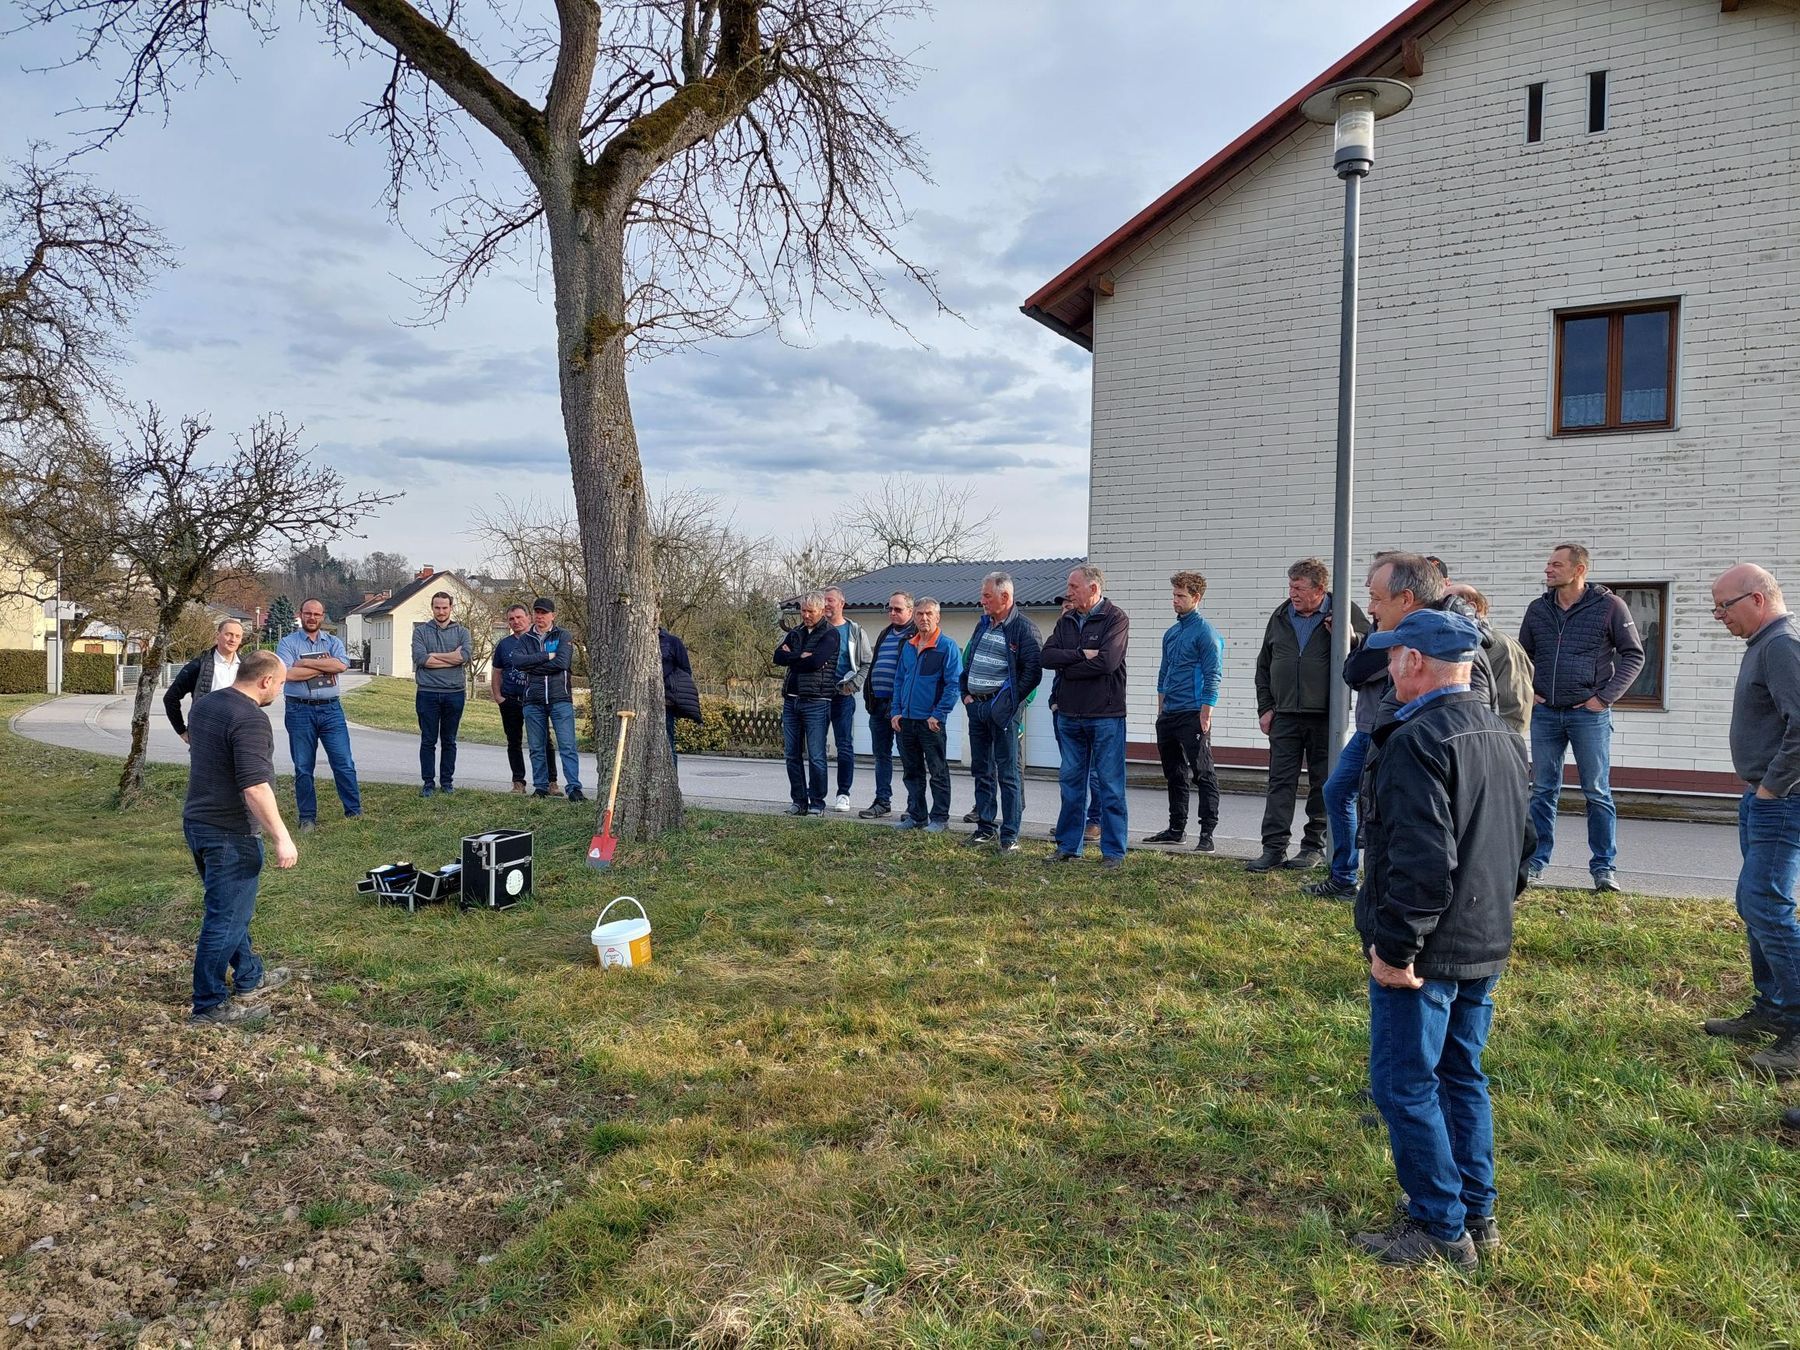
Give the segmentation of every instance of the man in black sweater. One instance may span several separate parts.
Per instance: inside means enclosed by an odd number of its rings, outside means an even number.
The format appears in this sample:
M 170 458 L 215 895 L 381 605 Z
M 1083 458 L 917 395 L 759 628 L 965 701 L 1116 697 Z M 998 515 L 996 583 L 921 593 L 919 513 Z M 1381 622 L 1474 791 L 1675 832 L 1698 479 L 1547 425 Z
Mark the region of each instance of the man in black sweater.
M 1373 733 L 1378 753 L 1372 807 L 1365 819 L 1365 876 L 1356 906 L 1357 933 L 1370 964 L 1370 1092 L 1388 1127 L 1391 1148 L 1406 1206 L 1387 1231 L 1358 1233 L 1355 1244 L 1388 1265 L 1421 1265 L 1441 1260 L 1464 1269 L 1477 1265 L 1477 1249 L 1497 1246 L 1491 1106 L 1481 1060 L 1493 1016 L 1492 990 L 1511 953 L 1513 902 L 1524 888 L 1534 844 L 1524 744 L 1470 687 L 1471 666 L 1481 642 L 1477 624 L 1460 614 L 1423 609 L 1367 639 L 1364 647 L 1389 651 L 1389 674 L 1402 703 L 1394 719 Z
M 290 979 L 287 968 L 266 969 L 253 950 L 249 936 L 264 858 L 263 832 L 274 841 L 278 868 L 292 868 L 298 853 L 281 815 L 273 787 L 273 734 L 264 710 L 284 687 L 287 667 L 272 652 L 260 651 L 241 658 L 235 682 L 196 701 L 189 720 L 190 775 L 183 813 L 183 833 L 203 883 L 204 911 L 195 956 L 191 1023 L 202 1025 L 242 1025 L 268 1016 L 267 1004 L 255 1001 Z

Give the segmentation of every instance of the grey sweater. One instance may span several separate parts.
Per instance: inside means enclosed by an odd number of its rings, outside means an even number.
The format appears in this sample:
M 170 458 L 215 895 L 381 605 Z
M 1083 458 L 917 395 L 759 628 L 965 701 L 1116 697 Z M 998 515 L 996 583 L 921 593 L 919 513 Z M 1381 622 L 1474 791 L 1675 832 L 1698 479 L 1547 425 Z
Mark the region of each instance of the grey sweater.
M 1800 791 L 1800 617 L 1790 614 L 1771 621 L 1749 639 L 1737 680 L 1730 733 L 1730 744 L 1735 771 L 1746 783 L 1763 788 L 1783 799 Z
M 415 682 L 420 690 L 458 692 L 467 690 L 468 664 L 472 656 L 472 642 L 468 629 L 460 623 L 453 622 L 440 628 L 436 621 L 428 620 L 413 626 L 412 652 Z M 424 661 L 429 654 L 454 652 L 460 646 L 464 659 L 464 665 L 427 668 Z

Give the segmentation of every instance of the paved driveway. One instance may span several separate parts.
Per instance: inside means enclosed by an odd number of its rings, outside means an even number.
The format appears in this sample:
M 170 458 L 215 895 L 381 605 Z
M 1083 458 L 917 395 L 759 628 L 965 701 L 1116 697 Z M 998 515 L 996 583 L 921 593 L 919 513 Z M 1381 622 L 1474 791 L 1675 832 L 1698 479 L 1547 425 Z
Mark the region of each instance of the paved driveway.
M 1725 825 L 1621 819 L 1619 827 L 1620 882 L 1630 891 L 1658 895 L 1730 897 L 1738 870 L 1736 829 Z M 766 813 L 783 810 L 788 802 L 785 768 L 773 761 L 690 755 L 680 761 L 680 784 L 689 804 L 731 811 Z M 111 696 L 71 696 L 38 705 L 13 719 L 18 733 L 45 742 L 123 758 L 129 744 L 130 700 Z M 420 781 L 416 736 L 353 725 L 352 740 L 359 776 L 370 781 L 413 783 Z M 1222 855 L 1248 858 L 1258 853 L 1262 798 L 1226 793 L 1218 839 Z M 469 743 L 459 747 L 458 787 L 508 792 L 512 778 L 503 747 Z M 1562 816 L 1548 879 L 1560 885 L 1587 885 L 1585 830 L 1581 817 Z M 1025 835 L 1047 838 L 1056 814 L 1057 794 L 1053 780 L 1032 778 L 1026 784 Z M 1127 795 L 1133 838 L 1161 829 L 1166 822 L 1166 797 L 1160 789 L 1132 788 Z M 158 703 L 151 721 L 150 758 L 160 762 L 186 762 L 186 747 L 170 729 Z M 953 809 L 957 818 L 973 804 L 970 776 L 952 770 Z M 274 707 L 277 770 L 292 772 L 278 704 Z M 871 769 L 866 762 L 858 765 L 854 803 L 859 808 L 870 801 Z M 831 823 L 879 829 L 881 822 L 861 822 L 852 814 L 829 817 Z M 583 785 L 591 798 L 599 794 L 590 758 L 584 766 Z M 321 755 L 321 790 L 330 798 L 328 775 Z M 366 677 L 348 676 L 345 687 L 353 688 Z

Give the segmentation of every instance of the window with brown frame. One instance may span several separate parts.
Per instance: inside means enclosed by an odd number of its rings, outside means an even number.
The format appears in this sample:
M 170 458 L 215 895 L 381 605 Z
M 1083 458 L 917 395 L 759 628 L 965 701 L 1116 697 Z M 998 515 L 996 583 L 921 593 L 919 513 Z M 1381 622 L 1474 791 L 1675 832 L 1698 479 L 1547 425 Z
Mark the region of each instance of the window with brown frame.
M 1669 588 L 1667 582 L 1607 582 L 1607 586 L 1626 603 L 1636 626 L 1645 651 L 1645 664 L 1637 677 L 1615 704 L 1617 708 L 1666 710 L 1666 673 L 1669 644 L 1668 606 Z
M 1677 304 L 1665 302 L 1619 309 L 1566 312 L 1556 315 L 1555 431 L 1556 435 L 1674 426 Z

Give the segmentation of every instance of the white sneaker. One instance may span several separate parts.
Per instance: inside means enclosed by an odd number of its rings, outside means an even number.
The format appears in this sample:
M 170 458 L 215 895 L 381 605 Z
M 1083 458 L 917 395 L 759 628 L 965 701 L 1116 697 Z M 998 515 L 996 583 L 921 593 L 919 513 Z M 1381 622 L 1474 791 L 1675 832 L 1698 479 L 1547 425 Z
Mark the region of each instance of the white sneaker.
M 850 797 L 844 794 L 841 794 L 836 797 L 834 804 L 834 810 L 841 812 L 850 812 L 852 804 Z

